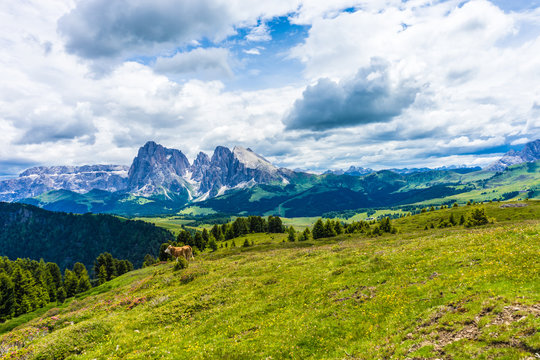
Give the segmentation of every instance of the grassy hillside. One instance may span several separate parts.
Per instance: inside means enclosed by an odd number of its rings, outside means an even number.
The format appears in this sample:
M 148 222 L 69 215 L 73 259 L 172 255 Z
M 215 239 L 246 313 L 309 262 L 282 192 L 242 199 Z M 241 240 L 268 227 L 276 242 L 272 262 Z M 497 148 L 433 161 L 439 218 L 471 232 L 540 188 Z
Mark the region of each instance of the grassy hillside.
M 255 242 L 255 246 L 220 249 L 216 252 L 200 254 L 187 270 L 173 271 L 172 264 L 163 264 L 131 272 L 92 290 L 61 308 L 53 309 L 12 331 L 0 336 L 0 353 L 10 358 L 150 359 L 202 359 L 319 358 L 323 359 L 422 358 L 446 358 L 450 359 L 491 358 L 520 359 L 531 358 L 540 351 L 540 214 L 538 202 L 532 202 L 525 208 L 487 208 L 491 216 L 500 215 L 497 223 L 474 229 L 454 228 L 418 230 L 421 226 L 446 215 L 445 210 L 404 218 L 394 222 L 400 230 L 399 234 L 373 238 L 357 235 L 344 235 L 330 239 L 291 243 L 283 241 L 286 236 L 257 234 L 244 237 Z M 519 220 L 522 216 L 537 220 Z

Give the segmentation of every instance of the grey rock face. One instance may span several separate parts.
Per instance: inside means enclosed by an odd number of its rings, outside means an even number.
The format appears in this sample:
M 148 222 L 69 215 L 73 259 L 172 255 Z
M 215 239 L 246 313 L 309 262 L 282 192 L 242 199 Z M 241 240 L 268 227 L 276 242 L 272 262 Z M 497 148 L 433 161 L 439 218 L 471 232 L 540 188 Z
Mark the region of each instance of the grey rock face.
M 125 189 L 127 185 L 128 166 L 118 165 L 86 165 L 84 166 L 69 166 L 37 167 L 31 168 L 21 173 L 18 178 L 4 180 L 0 182 L 0 201 L 13 201 L 36 196 L 49 191 L 63 189 L 81 193 L 85 193 L 93 189 L 97 189 L 109 191 L 120 191 Z
M 139 150 L 130 167 L 115 165 L 109 165 L 38 167 L 25 170 L 18 178 L 0 181 L 0 201 L 13 201 L 36 196 L 49 191 L 63 189 L 81 193 L 87 192 L 93 189 L 98 189 L 112 192 L 123 191 L 140 196 L 164 195 L 169 198 L 187 193 L 190 199 L 213 197 L 233 188 L 246 187 L 257 184 L 275 182 L 288 182 L 290 171 L 279 169 L 261 156 L 248 149 L 236 147 L 232 151 L 226 147 L 217 146 L 211 158 L 201 151 L 191 166 L 185 155 L 179 150 L 166 148 L 150 140 Z
M 513 150 L 508 151 L 502 158 L 496 161 L 485 168 L 485 170 L 492 171 L 503 171 L 509 166 L 519 164 L 526 162 L 532 162 L 536 161 L 540 159 L 540 139 L 535 140 L 535 141 L 527 143 L 521 151 L 517 152 Z
M 148 141 L 144 146 L 140 148 L 138 154 L 133 161 L 128 174 L 128 191 L 137 195 L 145 196 L 160 193 L 164 190 L 175 192 L 180 192 L 186 188 L 183 177 L 190 166 L 189 162 L 183 153 L 179 150 L 166 148 L 152 141 Z

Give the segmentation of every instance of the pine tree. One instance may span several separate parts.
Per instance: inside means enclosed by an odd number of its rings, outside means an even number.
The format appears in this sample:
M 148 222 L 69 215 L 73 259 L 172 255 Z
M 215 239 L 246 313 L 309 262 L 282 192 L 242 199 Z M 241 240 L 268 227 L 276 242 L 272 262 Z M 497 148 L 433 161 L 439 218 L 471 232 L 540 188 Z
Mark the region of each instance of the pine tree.
M 0 274 L 0 323 L 10 318 L 13 314 L 15 310 L 14 287 L 13 283 L 9 277 L 3 270 Z
M 100 285 L 106 282 L 107 280 L 107 271 L 105 265 L 101 265 L 99 268 L 98 273 L 98 277 L 99 283 Z
M 203 251 L 204 250 L 206 246 L 206 242 L 205 242 L 201 233 L 202 232 L 196 232 L 195 236 L 194 237 L 194 245 L 201 251 Z
M 455 203 L 451 206 L 454 208 L 460 207 L 459 206 L 457 202 L 453 202 Z
M 15 264 L 14 270 L 12 276 L 14 291 L 14 315 L 17 316 L 34 310 L 37 306 L 38 302 L 35 282 L 29 271 L 22 268 L 19 264 Z
M 217 243 L 213 237 L 210 237 L 209 244 L 208 242 L 208 246 L 212 251 L 216 251 L 218 248 L 218 247 Z
M 296 232 L 293 226 L 290 226 L 288 229 L 288 240 L 289 242 L 293 242 L 296 241 Z
M 65 300 L 67 296 L 64 287 L 63 288 L 62 286 L 58 288 L 57 293 L 57 302 L 59 303 L 63 303 Z
M 343 227 L 340 221 L 338 220 L 337 219 L 334 223 L 334 228 L 337 235 L 339 235 L 343 233 L 344 231 Z
M 146 254 L 144 258 L 144 261 L 142 265 L 143 268 L 146 267 L 153 265 L 155 262 L 156 264 L 156 259 L 151 255 L 150 254 Z
M 309 238 L 311 234 L 309 228 L 306 228 L 303 232 L 299 240 L 300 241 L 305 241 L 309 240 Z
M 77 292 L 78 284 L 78 280 L 76 274 L 72 271 L 68 269 L 66 269 L 64 273 L 64 286 L 66 293 L 67 298 L 74 296 Z
M 312 233 L 313 239 L 317 239 L 321 238 L 325 236 L 325 231 L 323 222 L 321 218 L 319 218 L 315 223 L 313 227 Z
M 454 214 L 450 214 L 449 221 L 450 225 L 451 223 L 453 227 L 454 226 L 456 225 L 456 221 L 453 215 Z
M 74 273 L 77 275 L 78 279 L 78 285 L 76 291 L 77 293 L 81 293 L 86 291 L 90 289 L 91 287 L 90 279 L 87 271 L 85 266 L 81 263 L 82 267 L 75 268 L 75 265 L 74 268 Z
M 203 249 L 200 250 L 204 250 L 206 247 L 209 241 L 209 232 L 208 232 L 205 227 L 202 232 L 203 244 Z M 215 237 L 214 238 L 215 240 Z
M 325 237 L 333 237 L 337 235 L 336 230 L 335 232 L 333 221 L 332 221 L 329 219 L 328 218 L 324 225 L 324 233 Z

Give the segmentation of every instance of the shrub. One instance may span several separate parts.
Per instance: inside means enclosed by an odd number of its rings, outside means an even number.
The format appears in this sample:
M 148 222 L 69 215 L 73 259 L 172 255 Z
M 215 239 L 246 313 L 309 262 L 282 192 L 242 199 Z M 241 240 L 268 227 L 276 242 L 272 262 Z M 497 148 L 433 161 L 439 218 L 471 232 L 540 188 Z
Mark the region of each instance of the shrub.
M 485 212 L 485 208 L 476 208 L 478 209 L 473 209 L 470 213 L 465 223 L 465 226 L 468 227 L 484 225 L 490 222 Z
M 187 268 L 189 264 L 187 260 L 183 257 L 179 257 L 175 263 L 173 270 L 176 271 Z

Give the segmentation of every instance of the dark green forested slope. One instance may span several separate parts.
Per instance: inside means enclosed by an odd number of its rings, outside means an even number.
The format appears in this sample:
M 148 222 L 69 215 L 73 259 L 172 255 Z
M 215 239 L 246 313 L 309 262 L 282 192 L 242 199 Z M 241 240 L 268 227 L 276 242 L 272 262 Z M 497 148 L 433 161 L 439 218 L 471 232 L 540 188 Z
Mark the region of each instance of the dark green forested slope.
M 93 262 L 100 253 L 107 252 L 111 253 L 114 257 L 131 261 L 135 266 L 139 266 L 143 261 L 145 254 L 157 255 L 160 244 L 174 239 L 173 235 L 169 232 L 152 224 L 141 221 L 124 220 L 110 215 L 96 215 L 90 214 L 78 215 L 44 210 L 31 205 L 14 203 L 0 203 L 0 256 L 6 256 L 11 259 L 22 257 L 53 262 L 57 263 L 61 268 L 71 267 L 76 262 L 81 262 L 88 268 L 92 268 Z

